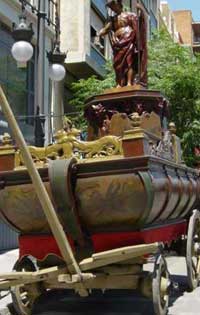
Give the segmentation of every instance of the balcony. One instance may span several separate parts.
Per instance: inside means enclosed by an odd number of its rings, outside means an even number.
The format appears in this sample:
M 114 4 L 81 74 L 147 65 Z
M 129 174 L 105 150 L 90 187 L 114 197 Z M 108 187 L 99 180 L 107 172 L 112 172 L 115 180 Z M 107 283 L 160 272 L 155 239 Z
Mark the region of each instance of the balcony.
M 193 49 L 194 53 L 200 53 L 200 22 L 194 22 L 192 23 L 193 33 Z
M 193 49 L 194 53 L 200 53 L 200 41 L 198 42 L 193 42 Z
M 75 78 L 86 78 L 93 74 L 101 77 L 105 74 L 104 65 L 105 65 L 104 50 L 95 46 L 95 38 L 98 32 L 103 26 L 105 22 L 104 14 L 106 13 L 104 0 L 86 1 L 80 0 L 82 1 L 67 1 L 61 2 L 61 51 L 68 51 L 66 62 L 66 68 Z M 101 43 L 103 47 L 105 43 Z

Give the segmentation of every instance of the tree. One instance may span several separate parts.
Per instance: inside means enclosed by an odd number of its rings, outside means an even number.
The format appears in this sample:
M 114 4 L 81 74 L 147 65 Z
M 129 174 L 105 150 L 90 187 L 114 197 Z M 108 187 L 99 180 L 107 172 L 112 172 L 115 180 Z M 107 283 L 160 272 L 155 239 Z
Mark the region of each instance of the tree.
M 185 48 L 174 42 L 166 31 L 162 30 L 155 33 L 149 44 L 149 63 L 148 67 L 149 83 L 149 89 L 155 89 L 161 91 L 169 101 L 171 105 L 170 110 L 171 120 L 175 122 L 177 129 L 177 133 L 183 140 L 184 157 L 191 166 L 195 160 L 194 149 L 200 146 L 200 141 L 198 135 L 197 129 L 200 130 L 200 102 L 200 57 L 198 56 L 194 57 L 190 48 Z M 74 105 L 77 110 L 83 113 L 84 103 L 87 98 L 100 93 L 105 89 L 115 86 L 114 72 L 112 68 L 111 62 L 107 63 L 105 79 L 101 80 L 94 76 L 93 76 L 86 80 L 80 80 L 72 84 L 72 90 L 74 94 L 74 97 L 71 103 Z M 81 122 L 83 122 L 83 116 L 81 116 Z M 188 134 L 188 130 L 190 131 L 190 135 Z
M 86 79 L 80 79 L 79 81 L 72 83 L 71 89 L 72 89 L 73 94 L 73 98 L 70 102 L 70 104 L 74 106 L 76 110 L 80 113 L 77 117 L 73 119 L 73 122 L 80 127 L 84 129 L 86 126 L 86 122 L 83 116 L 84 109 L 85 105 L 85 102 L 89 97 L 100 94 L 106 89 L 108 89 L 115 86 L 116 85 L 114 72 L 111 61 L 106 62 L 105 71 L 106 72 L 105 77 L 102 79 L 96 78 L 98 77 L 94 75 Z
M 161 31 L 155 34 L 149 45 L 149 89 L 158 89 L 167 97 L 170 103 L 170 117 L 176 124 L 178 136 L 182 139 L 184 157 L 187 164 L 192 165 L 196 159 L 194 152 L 196 147 L 200 147 L 200 142 L 197 130 L 200 130 L 200 126 L 199 122 L 200 116 L 200 79 L 199 75 L 200 69 L 200 57 L 192 54 L 191 49 L 183 47 L 173 42 L 170 37 L 165 31 Z

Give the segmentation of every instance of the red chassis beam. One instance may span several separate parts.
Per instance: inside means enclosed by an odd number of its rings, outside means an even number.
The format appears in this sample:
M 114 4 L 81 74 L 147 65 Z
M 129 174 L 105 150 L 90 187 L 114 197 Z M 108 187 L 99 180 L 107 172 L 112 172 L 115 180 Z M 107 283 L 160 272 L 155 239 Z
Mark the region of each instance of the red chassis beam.
M 163 226 L 155 227 L 139 231 L 131 232 L 126 232 L 104 233 L 93 234 L 91 237 L 93 245 L 94 252 L 99 252 L 122 247 L 127 246 L 142 244 L 147 244 L 157 242 L 169 243 L 172 241 L 177 239 L 183 235 L 185 235 L 187 231 L 187 222 L 185 221 L 183 222 L 170 224 Z M 44 260 L 48 255 L 52 254 L 61 257 L 61 255 L 55 240 L 52 235 L 21 235 L 19 238 L 20 258 L 30 255 L 34 257 L 39 260 Z M 74 249 L 74 244 L 72 240 L 68 237 L 68 239 L 73 249 Z

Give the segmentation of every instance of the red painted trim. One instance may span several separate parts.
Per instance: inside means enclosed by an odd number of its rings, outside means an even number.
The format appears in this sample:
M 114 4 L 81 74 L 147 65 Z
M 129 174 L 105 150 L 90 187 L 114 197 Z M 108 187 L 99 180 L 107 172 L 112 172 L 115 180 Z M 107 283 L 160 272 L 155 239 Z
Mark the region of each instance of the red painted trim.
M 38 259 L 39 260 L 44 260 L 47 256 L 51 254 L 55 255 L 59 257 L 63 257 L 62 256 L 55 240 L 53 236 L 51 235 L 21 235 L 23 236 L 19 236 L 19 242 L 20 258 L 30 255 Z M 74 244 L 72 240 L 68 237 L 69 242 L 73 249 L 74 249 Z
M 187 230 L 187 222 L 175 224 L 162 227 L 145 230 L 134 232 L 109 233 L 101 233 L 92 235 L 93 246 L 95 252 L 99 252 L 117 248 L 141 244 L 147 244 L 157 242 L 169 243 L 173 240 L 175 240 L 181 236 L 186 234 Z
M 182 235 L 185 235 L 187 231 L 187 222 L 181 222 L 183 223 L 169 225 L 136 232 L 129 232 L 103 233 L 95 234 L 91 236 L 92 242 L 93 242 L 94 252 L 99 252 L 109 250 L 126 246 L 149 243 L 160 242 L 169 243 L 173 240 L 175 240 Z M 30 255 L 34 257 L 39 260 L 44 260 L 48 255 L 52 254 L 57 256 L 61 258 L 62 257 L 56 242 L 52 235 L 23 235 L 19 237 L 20 258 Z M 68 239 L 74 251 L 74 244 L 72 240 L 68 236 Z

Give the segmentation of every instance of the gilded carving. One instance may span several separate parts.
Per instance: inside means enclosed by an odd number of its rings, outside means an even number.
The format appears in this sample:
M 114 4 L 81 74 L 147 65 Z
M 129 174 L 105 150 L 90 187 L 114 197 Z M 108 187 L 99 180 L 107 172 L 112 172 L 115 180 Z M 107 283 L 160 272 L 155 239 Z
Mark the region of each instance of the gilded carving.
M 121 141 L 119 137 L 113 136 L 106 136 L 94 141 L 82 141 L 77 138 L 80 134 L 80 130 L 72 128 L 68 131 L 62 130 L 58 131 L 55 136 L 55 143 L 51 145 L 44 147 L 39 147 L 29 146 L 30 153 L 35 162 L 41 164 L 41 166 L 49 160 L 47 159 L 66 159 L 75 156 L 79 158 L 89 158 L 107 156 L 117 155 L 122 154 Z M 19 150 L 18 150 L 15 157 L 15 167 L 18 167 L 24 164 L 23 159 Z
M 2 137 L 0 148 L 0 155 L 14 154 L 15 150 L 15 149 L 12 143 L 12 139 L 10 135 L 8 133 L 4 133 Z

